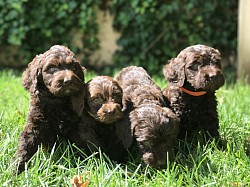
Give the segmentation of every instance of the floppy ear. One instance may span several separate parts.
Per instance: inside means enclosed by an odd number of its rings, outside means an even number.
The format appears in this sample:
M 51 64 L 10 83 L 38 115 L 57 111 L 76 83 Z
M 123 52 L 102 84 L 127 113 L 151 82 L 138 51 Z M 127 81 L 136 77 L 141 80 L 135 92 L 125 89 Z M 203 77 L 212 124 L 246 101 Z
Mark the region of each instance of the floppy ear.
M 88 70 L 83 66 L 81 66 L 83 73 L 86 71 Z
M 86 88 L 84 84 L 83 87 L 79 93 L 71 97 L 71 101 L 73 110 L 76 112 L 77 112 L 78 116 L 80 117 L 84 109 L 85 105 L 85 98 L 86 94 L 85 89 Z
M 126 113 L 130 112 L 130 110 L 131 112 L 133 108 L 133 104 L 130 98 L 126 96 L 123 95 L 122 102 L 122 111 Z
M 122 111 L 124 112 L 124 116 L 122 119 L 115 123 L 116 131 L 117 134 L 121 141 L 122 141 L 123 145 L 125 148 L 129 148 L 131 145 L 133 141 L 133 129 L 131 129 L 131 124 L 129 116 L 130 114 L 130 110 L 131 112 L 133 108 L 133 104 L 130 99 L 131 98 L 128 98 L 123 95 L 122 106 L 123 106 Z
M 79 78 L 82 80 L 82 87 L 81 87 L 79 92 L 76 94 L 72 96 L 71 97 L 71 101 L 72 107 L 75 112 L 77 112 L 78 116 L 80 117 L 85 107 L 85 101 L 87 93 L 86 91 L 87 89 L 87 84 L 84 83 L 85 79 L 84 78 L 84 71 L 86 70 L 85 67 L 81 66 L 81 73 Z
M 122 119 L 115 123 L 117 136 L 119 137 L 123 144 L 125 148 L 129 148 L 131 145 L 133 141 L 133 130 L 131 130 L 131 125 L 129 117 L 129 114 L 126 114 Z
M 184 59 L 180 58 L 176 57 L 178 58 L 171 58 L 173 59 L 169 60 L 169 63 L 165 65 L 163 69 L 163 73 L 167 81 L 171 82 L 170 83 L 175 85 L 179 87 L 183 86 L 185 79 L 185 69 L 184 71 L 185 64 Z
M 80 65 L 81 69 L 80 67 L 79 72 L 77 76 L 81 79 L 81 81 L 85 82 L 85 74 L 84 74 L 86 70 L 86 68 Z
M 23 72 L 22 79 L 22 84 L 27 91 L 29 91 L 30 94 L 32 94 L 36 95 L 38 90 L 37 88 L 38 84 L 38 80 L 41 79 L 42 75 L 41 69 L 40 66 L 42 55 L 37 55 L 28 65 L 27 69 Z

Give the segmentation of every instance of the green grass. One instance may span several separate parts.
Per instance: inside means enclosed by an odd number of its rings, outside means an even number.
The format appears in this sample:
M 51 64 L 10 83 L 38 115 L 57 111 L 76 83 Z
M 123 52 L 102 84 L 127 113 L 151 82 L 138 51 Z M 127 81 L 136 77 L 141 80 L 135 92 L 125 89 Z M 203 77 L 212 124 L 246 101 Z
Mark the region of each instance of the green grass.
M 28 93 L 21 87 L 21 74 L 17 72 L 9 70 L 2 70 L 0 73 L 0 175 L 0 186 L 70 186 L 70 179 L 75 175 L 81 175 L 84 181 L 90 181 L 89 186 L 106 186 L 110 187 L 125 186 L 190 186 L 250 186 L 250 87 L 240 81 L 233 85 L 226 85 L 217 92 L 218 104 L 218 110 L 220 118 L 220 133 L 223 139 L 227 142 L 222 150 L 213 142 L 203 146 L 198 143 L 198 147 L 194 150 L 190 145 L 186 145 L 186 150 L 180 149 L 176 156 L 175 162 L 171 163 L 165 170 L 156 170 L 131 157 L 129 162 L 123 165 L 113 164 L 102 153 L 97 153 L 97 155 L 88 157 L 84 160 L 79 160 L 73 156 L 71 145 L 65 143 L 50 152 L 44 151 L 41 147 L 31 160 L 29 169 L 18 176 L 14 176 L 12 169 L 14 164 L 13 159 L 17 146 L 19 134 L 25 124 L 28 109 L 29 99 Z M 163 88 L 166 82 L 161 78 L 154 77 L 154 80 Z M 95 74 L 86 72 L 86 80 L 89 80 Z

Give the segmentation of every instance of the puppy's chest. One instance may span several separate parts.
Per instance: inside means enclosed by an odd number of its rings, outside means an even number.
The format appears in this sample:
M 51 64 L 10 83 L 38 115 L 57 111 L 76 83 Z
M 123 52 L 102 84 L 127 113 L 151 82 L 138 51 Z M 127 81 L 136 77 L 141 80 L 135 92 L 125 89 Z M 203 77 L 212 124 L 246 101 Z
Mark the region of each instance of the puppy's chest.
M 198 101 L 194 102 L 195 101 L 190 102 L 190 99 L 189 102 L 184 102 L 184 106 L 181 117 L 181 123 L 185 123 L 200 124 L 204 123 L 204 116 L 209 117 L 209 111 L 207 107 L 205 106 L 207 105 L 206 102 L 202 101 Z
M 98 136 L 99 137 L 100 137 L 105 145 L 109 143 L 113 138 L 115 136 L 116 130 L 115 125 L 114 127 L 111 123 L 110 125 L 99 123 L 101 124 L 96 125 L 95 127 L 95 131 Z
M 56 107 L 51 107 L 47 109 L 47 115 L 46 113 L 47 122 L 52 129 L 59 134 L 66 134 L 73 129 L 76 128 L 77 125 L 79 121 L 79 118 L 77 114 L 69 105 L 65 104 L 63 105 L 59 105 Z

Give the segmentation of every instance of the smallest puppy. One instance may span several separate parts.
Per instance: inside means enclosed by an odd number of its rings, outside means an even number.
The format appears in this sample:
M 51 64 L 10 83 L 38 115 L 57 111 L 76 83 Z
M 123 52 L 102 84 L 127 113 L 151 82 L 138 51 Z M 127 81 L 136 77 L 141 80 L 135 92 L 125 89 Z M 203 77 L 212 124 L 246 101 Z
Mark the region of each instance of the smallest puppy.
M 112 159 L 122 163 L 126 155 L 126 150 L 123 146 L 122 143 L 116 133 L 116 125 L 119 125 L 119 120 L 123 119 L 122 104 L 122 97 L 123 93 L 121 88 L 118 83 L 108 76 L 97 76 L 91 80 L 87 83 L 86 94 L 86 99 L 85 101 L 86 105 L 82 115 L 77 137 L 80 138 L 74 142 L 78 142 L 78 146 L 81 147 L 86 148 L 89 153 L 93 152 L 98 151 L 98 147 Z
M 110 77 L 106 76 L 97 76 L 87 83 L 87 97 L 86 102 L 88 113 L 97 121 L 99 121 L 104 124 L 111 124 L 119 119 L 123 117 L 123 112 L 121 111 L 122 107 L 122 97 L 123 93 L 121 88 L 118 83 Z

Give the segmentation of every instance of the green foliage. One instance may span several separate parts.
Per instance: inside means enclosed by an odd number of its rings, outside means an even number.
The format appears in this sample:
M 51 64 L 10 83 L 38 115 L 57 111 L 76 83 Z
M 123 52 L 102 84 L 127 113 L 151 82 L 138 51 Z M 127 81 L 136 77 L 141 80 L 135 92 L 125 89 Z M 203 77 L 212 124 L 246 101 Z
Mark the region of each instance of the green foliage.
M 25 37 L 25 33 L 27 30 L 26 25 L 25 27 L 24 11 L 22 7 L 24 3 L 27 0 L 19 0 L 21 1 L 15 0 L 1 0 L 0 3 L 0 10 L 1 8 L 0 15 L 0 37 L 1 43 L 8 43 L 14 45 L 21 45 L 22 41 Z
M 20 46 L 27 59 L 23 59 L 28 63 L 36 54 L 46 51 L 52 44 L 64 44 L 70 47 L 76 54 L 81 53 L 84 55 L 85 65 L 88 61 L 88 56 L 92 54 L 99 46 L 99 42 L 97 38 L 98 29 L 94 9 L 101 5 L 108 7 L 115 17 L 114 26 L 117 30 L 121 31 L 122 35 L 118 42 L 122 50 L 117 51 L 114 57 L 115 66 L 120 69 L 122 67 L 130 64 L 142 66 L 151 73 L 158 73 L 162 71 L 162 66 L 171 58 L 175 56 L 179 51 L 188 46 L 197 43 L 210 45 L 220 50 L 223 56 L 228 56 L 231 51 L 236 52 L 238 1 L 232 0 L 213 0 L 209 1 L 195 0 L 170 0 L 166 1 L 160 0 L 114 0 L 110 1 L 104 0 L 88 0 L 82 1 L 74 0 L 70 1 L 66 0 L 0 0 L 0 41 L 3 46 L 8 44 Z M 79 48 L 70 42 L 74 33 L 74 28 L 81 32 L 84 49 Z
M 78 49 L 70 43 L 73 34 L 73 29 L 78 29 L 82 35 L 82 39 L 86 44 L 85 50 L 91 50 L 98 47 L 98 42 L 96 38 L 96 34 L 98 29 L 95 20 L 95 16 L 93 9 L 98 0 L 91 0 L 81 1 L 75 0 L 71 1 L 65 0 L 38 0 L 34 1 L 30 0 L 1 0 L 0 5 L 0 40 L 1 44 L 22 46 L 21 50 L 28 52 L 26 57 L 30 60 L 32 58 L 37 54 L 46 51 L 51 45 L 58 44 L 64 44 L 70 47 L 73 51 L 77 52 Z
M 178 52 L 187 46 L 199 43 L 209 45 L 219 49 L 226 57 L 232 51 L 236 51 L 237 27 L 237 13 L 238 1 L 232 0 L 211 1 L 193 0 L 172 0 L 168 1 L 142 0 L 113 0 L 111 10 L 115 16 L 115 21 L 114 26 L 117 30 L 122 31 L 122 36 L 117 43 L 122 46 L 122 50 L 118 51 L 115 56 L 115 61 L 119 66 L 123 66 L 128 63 L 142 66 L 152 73 L 161 72 L 162 66 L 166 64 L 167 60 L 177 55 Z

